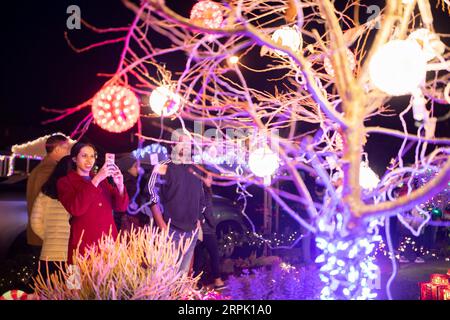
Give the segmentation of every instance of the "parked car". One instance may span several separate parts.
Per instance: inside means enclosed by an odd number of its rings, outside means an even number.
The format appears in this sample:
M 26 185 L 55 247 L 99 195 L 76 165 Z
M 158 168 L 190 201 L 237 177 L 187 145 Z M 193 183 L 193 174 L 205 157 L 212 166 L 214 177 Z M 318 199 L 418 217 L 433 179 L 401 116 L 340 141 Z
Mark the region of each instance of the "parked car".
M 219 256 L 226 258 L 233 256 L 243 239 L 246 232 L 250 229 L 241 211 L 241 209 L 238 203 L 217 195 L 213 195 L 213 207 L 212 214 L 215 220 L 216 228 L 216 233 L 219 245 Z

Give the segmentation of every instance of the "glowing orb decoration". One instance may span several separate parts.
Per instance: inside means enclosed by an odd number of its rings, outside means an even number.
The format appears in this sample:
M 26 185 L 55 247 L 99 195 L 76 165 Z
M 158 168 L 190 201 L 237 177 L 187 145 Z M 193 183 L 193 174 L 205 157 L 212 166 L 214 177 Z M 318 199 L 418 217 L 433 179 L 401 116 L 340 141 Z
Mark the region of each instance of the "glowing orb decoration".
M 445 44 L 440 40 L 438 35 L 425 28 L 420 28 L 411 33 L 408 37 L 408 39 L 416 41 L 422 49 L 423 52 L 427 61 L 431 60 L 437 56 L 443 54 L 445 50 Z
M 355 69 L 356 65 L 356 61 L 355 57 L 353 53 L 350 49 L 346 48 L 346 52 L 347 58 L 351 72 L 352 71 Z M 325 70 L 330 76 L 334 76 L 334 70 L 331 62 L 329 58 L 327 56 L 324 60 L 324 64 Z
M 261 177 L 266 177 L 270 176 L 278 169 L 279 165 L 279 158 L 270 148 L 266 147 L 262 147 L 255 150 L 250 153 L 249 160 L 248 164 L 250 169 L 256 176 Z
M 372 83 L 379 89 L 393 96 L 398 96 L 412 93 L 424 82 L 426 74 L 426 59 L 421 47 L 415 41 L 407 40 L 393 40 L 381 46 L 371 59 L 369 66 L 369 73 Z
M 191 10 L 190 17 L 191 22 L 206 28 L 216 29 L 220 27 L 223 21 L 223 17 L 222 10 L 221 6 L 213 1 L 206 0 L 204 1 L 200 1 L 195 4 Z
M 160 86 L 153 91 L 150 96 L 150 106 L 154 113 L 160 116 L 170 116 L 174 114 L 178 111 L 181 101 L 181 97 L 173 92 L 171 90 L 168 86 Z
M 380 181 L 380 180 L 377 174 L 370 168 L 366 162 L 361 162 L 360 167 L 360 176 L 359 181 L 360 185 L 362 188 L 370 191 L 377 187 L 377 186 Z
M 140 110 L 138 99 L 134 93 L 129 89 L 125 87 L 116 85 L 112 85 L 102 89 L 96 95 L 93 100 L 92 107 L 92 111 L 95 122 L 103 129 L 110 132 L 119 133 L 127 130 L 134 126 L 138 119 L 139 118 Z
M 29 300 L 27 293 L 24 292 L 20 290 L 12 290 L 5 292 L 1 297 L 0 295 L 0 300 Z
M 294 27 L 289 27 L 285 26 L 275 31 L 272 36 L 272 40 L 282 46 L 290 48 L 292 51 L 297 52 L 302 48 L 303 42 L 302 36 L 300 32 Z M 287 54 L 279 50 L 275 50 L 276 53 L 282 56 L 287 56 Z

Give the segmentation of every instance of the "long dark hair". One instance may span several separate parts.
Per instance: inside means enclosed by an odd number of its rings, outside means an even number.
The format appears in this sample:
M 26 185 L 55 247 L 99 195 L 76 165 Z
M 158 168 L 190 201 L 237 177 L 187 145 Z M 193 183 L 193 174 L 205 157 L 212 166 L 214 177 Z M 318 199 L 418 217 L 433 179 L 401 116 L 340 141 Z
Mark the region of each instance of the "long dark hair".
M 57 184 L 58 179 L 62 177 L 67 175 L 72 168 L 72 163 L 71 156 L 66 156 L 61 158 L 57 164 L 54 170 L 48 179 L 44 184 L 41 189 L 42 193 L 43 193 L 49 197 L 54 199 L 58 199 Z
M 77 142 L 72 146 L 70 154 L 70 158 L 72 159 L 77 157 L 81 150 L 83 148 L 87 146 L 91 147 L 94 151 L 97 158 L 97 151 L 95 147 L 95 146 L 90 143 L 81 142 Z M 71 161 L 73 171 L 74 170 L 76 170 L 76 165 L 75 161 Z

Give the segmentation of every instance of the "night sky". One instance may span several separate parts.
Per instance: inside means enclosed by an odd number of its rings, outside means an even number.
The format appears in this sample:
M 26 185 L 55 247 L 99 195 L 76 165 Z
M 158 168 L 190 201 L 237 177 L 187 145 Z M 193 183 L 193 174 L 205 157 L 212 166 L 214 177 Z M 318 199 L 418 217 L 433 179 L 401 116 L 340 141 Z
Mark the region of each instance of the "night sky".
M 40 123 L 53 115 L 42 111 L 40 107 L 63 108 L 75 106 L 93 96 L 101 87 L 106 78 L 97 77 L 97 73 L 114 72 L 122 49 L 120 44 L 98 48 L 88 52 L 77 54 L 67 44 L 63 34 L 66 30 L 66 21 L 69 16 L 66 12 L 67 6 L 75 4 L 81 7 L 81 16 L 96 27 L 117 27 L 124 26 L 131 22 L 133 15 L 117 0 L 92 0 L 82 1 L 49 0 L 45 1 L 12 1 L 9 7 L 2 8 L 1 31 L 2 50 L 0 52 L 2 63 L 0 105 L 2 112 L 0 119 L 0 151 L 7 154 L 12 144 L 21 143 L 55 131 L 61 131 L 69 135 L 77 123 L 87 115 L 87 109 L 57 123 L 44 126 Z M 394 156 L 402 140 L 392 137 L 378 136 L 369 140 L 365 148 L 369 154 L 370 164 L 377 173 L 382 174 L 391 157 Z M 130 151 L 136 147 L 136 141 L 131 141 L 133 132 L 129 131 L 123 134 L 110 134 L 92 124 L 86 137 L 96 144 L 101 151 L 120 152 Z M 82 47 L 99 40 L 104 40 L 105 36 L 95 34 L 82 26 L 82 30 L 71 30 L 68 35 L 75 46 Z M 448 14 L 438 11 L 435 26 L 438 32 L 448 32 Z M 369 124 L 374 125 L 383 124 L 391 128 L 400 128 L 398 117 L 390 118 L 374 118 Z M 195 1 L 171 1 L 179 6 L 178 11 L 186 16 Z M 438 123 L 437 136 L 448 136 L 449 126 L 448 122 Z M 397 111 L 405 106 L 405 99 L 392 100 L 391 104 Z M 438 115 L 442 115 L 448 110 L 448 106 L 439 106 Z M 415 127 L 410 114 L 408 120 L 411 132 Z

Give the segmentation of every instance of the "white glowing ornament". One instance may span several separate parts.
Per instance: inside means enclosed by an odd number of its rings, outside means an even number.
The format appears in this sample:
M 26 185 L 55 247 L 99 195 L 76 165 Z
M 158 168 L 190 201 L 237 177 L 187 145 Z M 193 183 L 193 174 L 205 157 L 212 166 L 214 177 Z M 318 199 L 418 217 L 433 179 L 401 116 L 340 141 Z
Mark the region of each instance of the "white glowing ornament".
M 346 52 L 347 58 L 351 72 L 352 71 L 355 69 L 356 65 L 356 61 L 355 57 L 353 53 L 350 49 L 346 48 Z M 325 57 L 324 62 L 324 66 L 326 71 L 330 76 L 334 76 L 334 70 L 331 61 L 328 57 Z
M 275 31 L 272 36 L 272 40 L 282 46 L 289 47 L 292 51 L 297 52 L 302 48 L 303 43 L 302 34 L 298 31 L 296 27 L 289 27 L 285 26 Z M 275 50 L 276 53 L 282 56 L 287 56 L 287 54 L 279 50 Z
M 412 103 L 413 116 L 414 120 L 418 121 L 422 121 L 427 118 L 428 114 L 428 112 L 426 108 L 426 100 L 421 91 L 419 90 L 413 94 L 411 98 L 412 99 L 411 103 Z
M 262 147 L 255 150 L 250 153 L 249 160 L 248 164 L 250 169 L 256 176 L 261 177 L 269 177 L 278 169 L 279 165 L 279 158 L 270 148 L 266 147 Z
M 206 28 L 216 29 L 220 27 L 223 21 L 223 17 L 222 10 L 221 6 L 213 1 L 206 0 L 204 1 L 200 1 L 194 5 L 191 10 L 190 17 L 191 22 Z
M 359 183 L 362 188 L 370 191 L 377 187 L 377 186 L 380 181 L 380 180 L 377 174 L 369 167 L 367 162 L 364 161 L 360 163 L 360 174 Z
M 441 42 L 438 35 L 425 28 L 420 28 L 411 33 L 408 37 L 408 39 L 417 42 L 422 49 L 423 52 L 427 61 L 431 60 L 437 56 L 443 54 L 445 50 L 445 44 Z
M 372 83 L 379 89 L 393 96 L 398 96 L 413 93 L 424 82 L 426 74 L 426 61 L 425 56 L 421 48 L 417 42 L 409 40 L 392 40 L 379 48 L 372 58 L 369 64 L 369 73 Z
M 149 101 L 151 109 L 159 116 L 170 116 L 174 114 L 178 111 L 181 101 L 180 96 L 171 91 L 171 90 L 167 85 L 158 87 L 151 93 Z
M 118 85 L 110 85 L 100 90 L 93 99 L 92 108 L 93 117 L 96 124 L 100 126 L 101 128 L 110 132 L 119 133 L 127 130 L 134 126 L 139 117 L 140 111 L 140 107 L 138 99 L 134 93 L 128 88 Z

